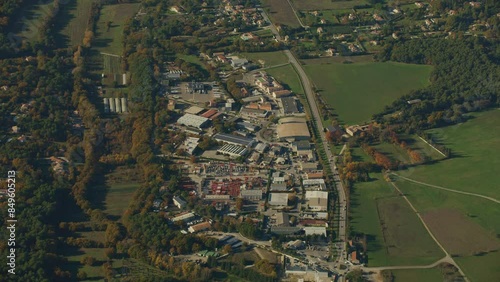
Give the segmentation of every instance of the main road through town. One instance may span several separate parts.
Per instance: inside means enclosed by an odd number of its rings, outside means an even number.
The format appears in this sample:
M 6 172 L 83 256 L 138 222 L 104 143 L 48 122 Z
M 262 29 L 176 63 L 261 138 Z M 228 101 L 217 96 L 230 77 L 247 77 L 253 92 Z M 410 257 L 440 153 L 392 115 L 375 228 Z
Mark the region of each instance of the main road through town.
M 303 86 L 309 106 L 311 114 L 311 120 L 313 125 L 320 134 L 321 142 L 315 145 L 324 147 L 330 168 L 333 173 L 335 185 L 337 191 L 340 215 L 339 225 L 338 229 L 337 240 L 341 242 L 336 261 L 342 264 L 346 257 L 346 251 L 345 249 L 346 245 L 347 209 L 346 194 L 338 173 L 336 167 L 333 154 L 330 149 L 322 124 L 322 119 L 317 104 L 314 92 L 311 83 L 302 66 L 295 56 L 287 49 L 284 52 L 293 66 L 296 70 L 299 76 Z M 274 25 L 269 19 L 264 11 L 262 10 L 263 17 L 270 23 L 270 29 L 275 35 L 277 40 L 282 39 L 278 31 Z

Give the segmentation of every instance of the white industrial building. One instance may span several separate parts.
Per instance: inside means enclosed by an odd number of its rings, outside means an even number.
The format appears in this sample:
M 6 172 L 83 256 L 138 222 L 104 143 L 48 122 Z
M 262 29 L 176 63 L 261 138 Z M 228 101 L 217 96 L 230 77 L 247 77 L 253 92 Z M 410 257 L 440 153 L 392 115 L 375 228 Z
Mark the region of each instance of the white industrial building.
M 307 201 L 307 205 L 310 210 L 319 211 L 326 211 L 328 207 L 328 192 L 326 191 L 306 191 L 305 198 Z
M 229 144 L 225 144 L 220 148 L 216 151 L 221 154 L 228 155 L 231 157 L 235 158 L 240 157 L 246 155 L 246 153 L 249 151 L 245 148 L 237 145 Z
M 187 204 L 188 203 L 181 198 L 177 196 L 174 196 L 173 199 L 174 204 L 180 209 L 183 209 Z
M 186 114 L 177 120 L 177 123 L 183 125 L 198 128 L 200 129 L 204 127 L 208 124 L 209 120 L 208 118 L 203 117 L 192 114 Z
M 241 190 L 240 193 L 240 197 L 246 200 L 255 201 L 260 201 L 262 198 L 262 190 L 258 189 L 254 190 Z
M 268 204 L 274 206 L 287 206 L 288 204 L 288 193 L 270 193 Z
M 326 187 L 324 179 L 305 179 L 307 180 L 303 180 L 303 187 L 307 190 L 326 190 Z

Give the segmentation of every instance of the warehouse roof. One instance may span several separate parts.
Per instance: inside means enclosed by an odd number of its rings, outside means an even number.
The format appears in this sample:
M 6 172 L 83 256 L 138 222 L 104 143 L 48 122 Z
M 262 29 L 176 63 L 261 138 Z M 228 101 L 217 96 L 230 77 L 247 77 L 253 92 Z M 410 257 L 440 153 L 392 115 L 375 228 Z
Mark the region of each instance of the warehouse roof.
M 288 203 L 288 193 L 270 193 L 270 198 L 268 203 L 271 205 L 284 206 L 286 206 Z
M 205 123 L 209 121 L 210 120 L 204 117 L 198 116 L 191 114 L 188 113 L 178 119 L 177 123 L 188 126 L 196 127 L 197 128 L 201 128 Z
M 232 144 L 244 146 L 249 146 L 255 141 L 252 139 L 243 137 L 229 134 L 222 133 L 218 133 L 213 136 L 215 140 Z
M 304 122 L 300 122 L 302 123 L 293 123 L 279 124 L 277 128 L 278 137 L 281 138 L 287 139 L 288 138 L 310 138 L 310 135 L 307 124 Z
M 191 107 L 185 110 L 184 112 L 186 113 L 195 115 L 198 114 L 204 110 L 203 108 L 196 106 L 191 106 Z

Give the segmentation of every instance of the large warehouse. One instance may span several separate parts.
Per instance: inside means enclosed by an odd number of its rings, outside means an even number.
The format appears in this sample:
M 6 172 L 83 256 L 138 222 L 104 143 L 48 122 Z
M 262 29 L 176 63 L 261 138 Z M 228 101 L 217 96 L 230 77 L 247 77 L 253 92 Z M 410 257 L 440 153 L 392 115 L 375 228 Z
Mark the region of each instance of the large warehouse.
M 280 120 L 280 124 L 277 127 L 277 135 L 280 140 L 285 140 L 291 142 L 301 140 L 308 140 L 311 138 L 306 121 L 302 118 L 284 118 Z
M 178 119 L 177 123 L 182 125 L 189 126 L 201 129 L 207 125 L 210 119 L 192 114 L 185 114 L 185 115 Z
M 249 138 L 234 135 L 222 133 L 218 133 L 212 136 L 217 141 L 240 146 L 247 147 L 251 146 L 254 142 L 254 140 Z
M 311 210 L 320 211 L 326 211 L 328 206 L 328 192 L 324 191 L 306 191 L 305 197 L 307 201 L 307 205 Z

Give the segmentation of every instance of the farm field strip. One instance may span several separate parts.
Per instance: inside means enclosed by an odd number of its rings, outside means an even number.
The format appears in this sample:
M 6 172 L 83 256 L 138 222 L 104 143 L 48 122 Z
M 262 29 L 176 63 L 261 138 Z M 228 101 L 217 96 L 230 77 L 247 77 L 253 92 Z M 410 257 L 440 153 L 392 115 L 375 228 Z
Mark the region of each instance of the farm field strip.
M 448 188 L 443 187 L 422 182 L 402 176 L 396 173 L 390 173 L 404 180 L 412 182 L 418 184 L 438 189 L 454 193 L 457 193 L 471 196 L 478 197 L 500 204 L 500 200 L 498 200 L 492 197 L 485 196 L 480 194 L 465 192 Z
M 296 28 L 301 26 L 299 21 L 298 21 L 295 13 L 290 5 L 287 0 L 263 0 L 264 8 L 268 11 L 269 17 L 272 18 L 274 23 L 276 23 L 290 26 L 291 27 Z

